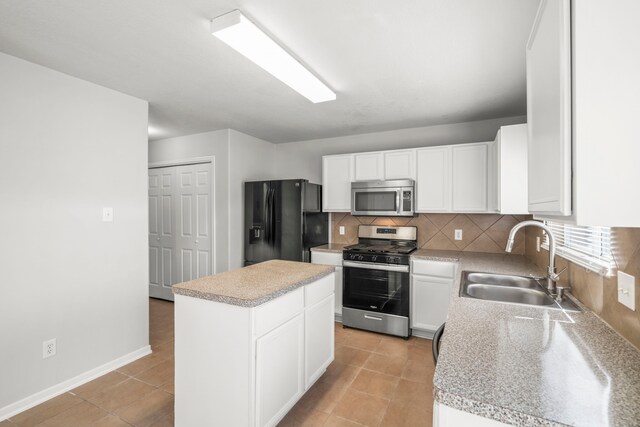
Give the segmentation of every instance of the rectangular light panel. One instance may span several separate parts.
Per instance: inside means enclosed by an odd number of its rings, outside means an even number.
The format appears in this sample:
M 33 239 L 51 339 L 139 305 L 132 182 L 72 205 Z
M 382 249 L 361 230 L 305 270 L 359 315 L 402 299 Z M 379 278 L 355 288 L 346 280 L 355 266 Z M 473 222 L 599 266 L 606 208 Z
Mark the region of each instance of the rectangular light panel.
M 336 100 L 336 94 L 331 90 L 308 70 L 249 20 L 239 11 L 239 10 L 235 10 L 211 20 L 211 33 L 234 49 L 284 83 L 314 103 Z

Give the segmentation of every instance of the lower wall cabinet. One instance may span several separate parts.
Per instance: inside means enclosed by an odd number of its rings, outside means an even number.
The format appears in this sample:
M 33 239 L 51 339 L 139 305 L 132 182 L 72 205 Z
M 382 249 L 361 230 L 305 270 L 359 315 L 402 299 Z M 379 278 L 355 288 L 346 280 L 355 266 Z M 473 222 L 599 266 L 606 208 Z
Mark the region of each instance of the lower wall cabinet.
M 335 266 L 335 285 L 334 289 L 335 301 L 335 313 L 336 319 L 341 320 L 342 316 L 342 296 L 343 276 L 342 257 L 342 253 L 311 251 L 311 263 L 318 264 L 331 265 Z
M 257 307 L 243 307 L 179 295 L 175 295 L 175 390 L 175 424 L 182 427 L 217 426 L 275 426 L 324 372 L 334 358 L 334 290 L 335 276 L 333 273 Z
M 450 298 L 455 279 L 457 263 L 451 262 L 424 260 L 412 260 L 411 293 L 411 328 L 414 335 L 431 338 L 433 334 L 446 320 Z

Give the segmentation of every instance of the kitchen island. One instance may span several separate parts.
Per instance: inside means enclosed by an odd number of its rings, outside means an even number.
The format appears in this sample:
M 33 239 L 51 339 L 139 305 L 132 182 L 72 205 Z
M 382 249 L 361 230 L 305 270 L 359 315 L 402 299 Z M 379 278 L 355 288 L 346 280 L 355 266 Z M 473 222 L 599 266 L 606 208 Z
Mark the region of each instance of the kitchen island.
M 322 374 L 334 358 L 334 267 L 289 261 L 273 260 L 247 267 L 175 285 L 173 289 L 175 296 L 175 426 L 184 427 L 209 425 L 214 426 L 272 426 L 277 424 Z
M 461 271 L 473 271 L 542 276 L 544 272 L 522 256 L 438 251 L 417 251 L 414 256 L 429 260 L 458 260 L 459 266 L 452 292 L 447 321 L 434 378 L 434 426 L 442 427 L 472 425 L 487 427 L 508 425 L 525 426 L 637 426 L 640 419 L 640 352 L 588 310 L 577 312 L 464 298 L 459 296 Z

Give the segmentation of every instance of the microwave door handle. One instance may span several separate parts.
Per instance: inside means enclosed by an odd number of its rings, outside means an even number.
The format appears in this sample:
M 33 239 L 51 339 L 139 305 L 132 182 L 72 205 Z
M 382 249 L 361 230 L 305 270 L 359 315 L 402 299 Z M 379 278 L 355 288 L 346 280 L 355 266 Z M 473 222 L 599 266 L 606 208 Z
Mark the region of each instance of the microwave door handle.
M 402 191 L 403 190 L 399 189 L 397 190 L 396 191 L 396 210 L 395 208 L 396 213 L 402 213 L 401 196 Z

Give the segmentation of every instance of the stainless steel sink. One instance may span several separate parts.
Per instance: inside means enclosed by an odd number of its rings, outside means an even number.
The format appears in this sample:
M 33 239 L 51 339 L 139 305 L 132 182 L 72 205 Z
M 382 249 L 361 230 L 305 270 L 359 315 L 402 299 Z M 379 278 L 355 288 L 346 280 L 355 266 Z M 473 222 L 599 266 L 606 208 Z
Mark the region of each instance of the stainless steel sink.
M 558 308 L 576 311 L 581 311 L 573 302 L 565 298 L 561 301 L 557 301 L 539 282 L 537 278 L 511 275 L 463 271 L 460 292 L 460 296 L 469 298 L 518 304 L 522 304 L 536 306 L 542 306 L 550 308 Z

